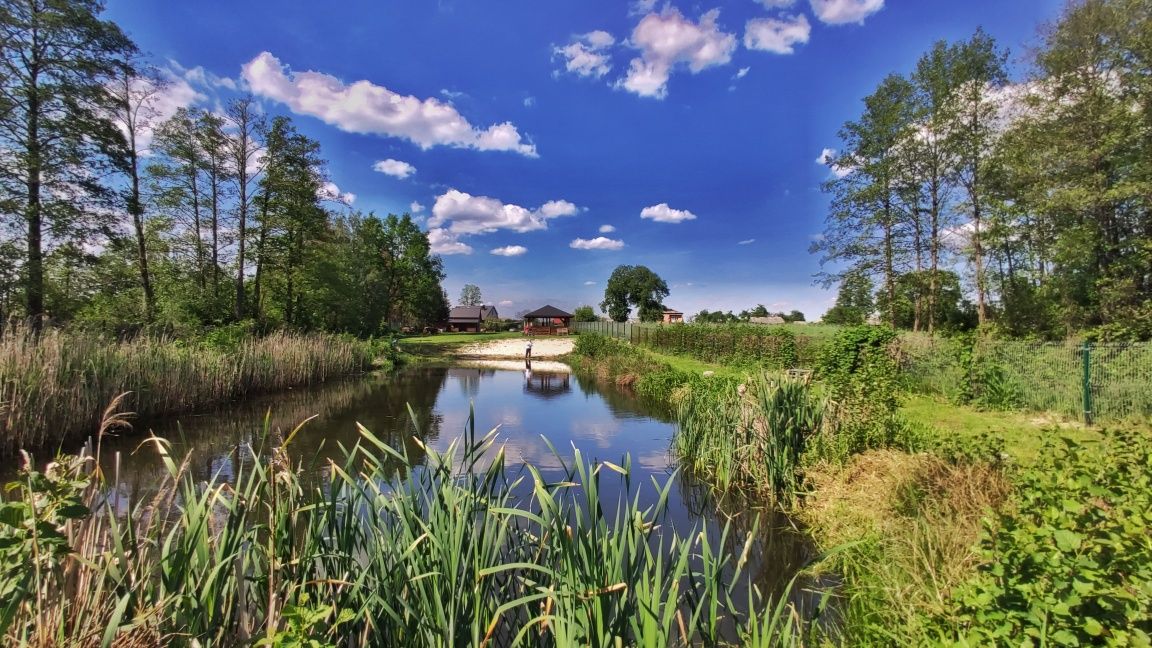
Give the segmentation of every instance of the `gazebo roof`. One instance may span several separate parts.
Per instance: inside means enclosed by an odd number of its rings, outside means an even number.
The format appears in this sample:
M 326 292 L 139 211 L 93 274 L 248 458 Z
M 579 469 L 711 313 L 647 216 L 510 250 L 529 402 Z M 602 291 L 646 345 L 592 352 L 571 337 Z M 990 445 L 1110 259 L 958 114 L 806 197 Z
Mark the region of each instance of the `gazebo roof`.
M 523 316 L 525 319 L 542 318 L 571 318 L 575 316 L 550 305 L 545 306 L 532 312 L 527 313 Z

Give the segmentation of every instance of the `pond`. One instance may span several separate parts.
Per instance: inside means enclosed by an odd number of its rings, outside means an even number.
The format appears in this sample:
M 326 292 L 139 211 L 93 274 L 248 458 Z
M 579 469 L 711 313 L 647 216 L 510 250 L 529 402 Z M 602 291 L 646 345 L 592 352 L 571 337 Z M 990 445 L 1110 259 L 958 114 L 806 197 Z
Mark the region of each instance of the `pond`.
M 345 380 L 268 397 L 253 398 L 221 410 L 156 421 L 133 421 L 133 434 L 106 440 L 100 454 L 108 475 L 118 474 L 120 494 L 135 502 L 152 494 L 166 473 L 152 445 L 141 442 L 148 430 L 171 441 L 177 458 L 191 450 L 189 469 L 198 480 L 229 480 L 250 456 L 250 447 L 260 447 L 266 425 L 283 436 L 313 415 L 290 443 L 290 454 L 304 465 L 322 465 L 325 458 L 343 459 L 341 447 L 350 448 L 358 441 L 357 422 L 394 447 L 406 449 L 417 461 L 424 453 L 412 436 L 428 447 L 443 450 L 462 435 L 473 410 L 478 435 L 495 428 L 499 445 L 506 449 L 508 470 L 522 475 L 524 461 L 533 464 L 547 478 L 562 475 L 562 462 L 571 463 L 574 448 L 579 448 L 585 461 L 608 461 L 624 466 L 624 456 L 631 457 L 631 481 L 643 507 L 657 500 L 656 483 L 663 485 L 677 469 L 669 448 L 675 426 L 661 407 L 646 403 L 612 386 L 598 386 L 593 378 L 576 375 L 561 363 L 536 361 L 530 371 L 515 362 L 459 364 L 451 366 L 418 365 L 387 374 Z M 669 498 L 666 524 L 684 536 L 705 526 L 718 533 L 725 523 L 731 523 L 730 549 L 739 554 L 758 515 L 759 524 L 746 574 L 763 592 L 779 591 L 812 556 L 808 541 L 783 515 L 740 503 L 718 504 L 705 485 L 679 473 Z M 606 471 L 601 484 L 604 510 L 613 511 L 625 488 L 614 472 Z

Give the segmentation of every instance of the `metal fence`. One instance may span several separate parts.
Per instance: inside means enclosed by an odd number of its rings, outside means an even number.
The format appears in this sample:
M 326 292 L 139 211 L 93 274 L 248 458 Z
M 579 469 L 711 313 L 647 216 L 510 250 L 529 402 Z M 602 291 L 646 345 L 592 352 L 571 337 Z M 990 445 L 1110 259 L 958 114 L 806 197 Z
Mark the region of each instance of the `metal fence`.
M 1033 411 L 1051 412 L 1092 422 L 1152 418 L 1152 343 L 1099 343 L 1075 342 L 1051 343 L 1004 340 L 980 340 L 971 349 L 971 358 L 965 359 L 956 341 L 907 335 L 902 337 L 902 348 L 909 356 L 905 366 L 915 385 L 925 391 L 955 398 L 963 388 L 996 405 Z

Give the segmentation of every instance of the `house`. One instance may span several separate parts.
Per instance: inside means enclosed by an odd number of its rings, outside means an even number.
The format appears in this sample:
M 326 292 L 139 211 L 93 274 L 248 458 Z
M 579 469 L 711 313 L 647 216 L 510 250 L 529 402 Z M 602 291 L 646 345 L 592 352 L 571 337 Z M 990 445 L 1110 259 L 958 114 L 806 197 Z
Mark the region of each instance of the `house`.
M 783 317 L 776 315 L 778 316 L 756 317 L 751 317 L 750 322 L 754 324 L 761 324 L 770 325 L 785 324 L 786 322 Z
M 534 311 L 524 314 L 524 335 L 567 335 L 574 315 L 550 305 L 546 305 Z
M 682 323 L 684 320 L 684 315 L 682 312 L 671 309 L 665 308 L 663 312 L 663 317 L 662 319 L 663 323 Z
M 448 330 L 456 332 L 480 332 L 485 321 L 492 321 L 500 319 L 496 307 L 479 305 L 480 306 L 457 306 L 450 310 L 448 321 Z

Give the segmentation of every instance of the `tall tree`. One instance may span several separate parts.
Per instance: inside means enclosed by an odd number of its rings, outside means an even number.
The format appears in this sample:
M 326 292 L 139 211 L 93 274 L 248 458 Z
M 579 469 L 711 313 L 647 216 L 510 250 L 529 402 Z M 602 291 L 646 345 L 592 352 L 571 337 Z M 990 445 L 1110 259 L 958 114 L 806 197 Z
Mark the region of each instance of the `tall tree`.
M 154 158 L 147 168 L 154 207 L 182 227 L 180 240 L 177 246 L 181 252 L 187 249 L 193 261 L 195 282 L 202 292 L 207 286 L 207 257 L 203 238 L 204 222 L 203 206 L 204 202 L 203 156 L 197 141 L 197 112 L 182 107 L 155 131 L 152 147 Z
M 643 322 L 661 321 L 663 314 L 663 299 L 668 296 L 669 290 L 664 280 L 645 266 L 620 265 L 615 268 L 606 285 L 603 301 L 600 305 L 601 311 L 607 313 L 612 320 L 619 322 L 627 321 L 631 307 L 637 308 L 639 319 Z
M 0 96 L 4 96 L 0 112 L 0 148 L 7 152 L 0 161 L 0 190 L 13 205 L 26 233 L 25 278 L 26 311 L 38 331 L 45 311 L 44 256 L 44 231 L 49 227 L 56 237 L 64 238 L 83 230 L 96 210 L 86 209 L 85 200 L 103 192 L 94 171 L 107 150 L 120 136 L 108 118 L 107 85 L 126 64 L 136 49 L 131 41 L 114 23 L 99 19 L 104 4 L 95 0 L 0 0 Z
M 834 194 L 823 237 L 812 246 L 812 251 L 822 253 L 822 262 L 846 263 L 851 273 L 879 273 L 890 305 L 895 303 L 897 276 L 908 247 L 902 226 L 908 216 L 904 155 L 914 125 L 913 86 L 900 75 L 888 75 L 875 92 L 864 100 L 865 110 L 858 121 L 848 122 L 840 132 L 846 151 L 833 163 L 839 167 L 849 169 L 850 173 L 826 183 L 825 190 Z M 883 314 L 889 323 L 895 322 L 895 310 L 893 306 Z M 843 273 L 826 275 L 825 283 L 830 283 L 843 277 Z
M 875 309 L 872 294 L 872 283 L 867 274 L 860 272 L 849 272 L 844 275 L 840 282 L 836 304 L 823 316 L 823 322 L 831 324 L 856 325 L 864 324 Z
M 235 280 L 234 315 L 237 320 L 243 319 L 247 314 L 245 283 L 245 262 L 249 220 L 257 188 L 256 184 L 263 167 L 261 137 L 267 126 L 251 95 L 246 95 L 229 103 L 226 110 L 227 122 L 230 133 L 227 149 L 236 189 L 235 217 L 237 233 L 237 246 Z
M 228 187 L 231 181 L 232 172 L 229 166 L 229 142 L 224 130 L 225 121 L 222 117 L 204 110 L 199 115 L 195 128 L 195 141 L 202 158 L 205 177 L 208 214 L 209 238 L 211 266 L 209 271 L 210 275 L 214 312 L 219 308 L 221 277 L 221 253 L 223 245 L 222 236 L 224 204 L 227 199 Z
M 462 288 L 459 301 L 459 305 L 466 306 L 471 306 L 482 305 L 483 301 L 480 288 L 473 284 L 467 284 Z

